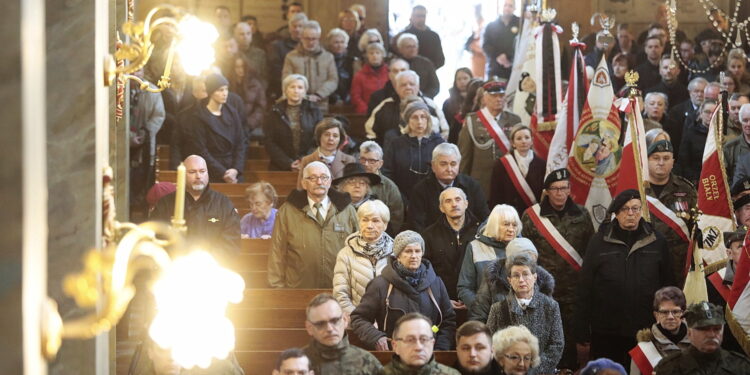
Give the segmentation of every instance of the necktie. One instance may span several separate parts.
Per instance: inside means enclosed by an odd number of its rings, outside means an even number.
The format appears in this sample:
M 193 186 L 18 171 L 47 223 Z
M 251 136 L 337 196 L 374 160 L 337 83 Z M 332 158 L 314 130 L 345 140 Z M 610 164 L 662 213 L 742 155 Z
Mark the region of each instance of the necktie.
M 314 206 L 316 210 L 316 219 L 322 226 L 324 222 L 324 219 L 321 212 L 322 204 L 320 203 L 315 203 Z

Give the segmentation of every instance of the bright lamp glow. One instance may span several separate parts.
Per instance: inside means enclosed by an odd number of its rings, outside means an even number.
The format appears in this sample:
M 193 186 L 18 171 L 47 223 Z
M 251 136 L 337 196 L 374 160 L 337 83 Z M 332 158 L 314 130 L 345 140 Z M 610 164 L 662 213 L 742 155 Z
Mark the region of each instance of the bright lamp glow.
M 215 60 L 214 50 L 212 45 L 219 35 L 215 27 L 211 23 L 204 22 L 193 16 L 187 15 L 178 24 L 179 41 L 176 46 L 176 51 L 180 57 L 181 64 L 187 74 L 193 76 L 199 75 L 203 71 L 209 68 Z
M 212 358 L 224 359 L 234 347 L 235 339 L 233 324 L 225 315 L 228 303 L 238 303 L 242 300 L 245 286 L 243 279 L 237 274 L 221 267 L 209 254 L 203 251 L 197 251 L 176 259 L 154 284 L 152 290 L 155 297 L 157 312 L 149 331 L 151 338 L 162 348 L 171 349 L 173 359 L 184 368 L 200 367 L 207 368 L 211 363 Z

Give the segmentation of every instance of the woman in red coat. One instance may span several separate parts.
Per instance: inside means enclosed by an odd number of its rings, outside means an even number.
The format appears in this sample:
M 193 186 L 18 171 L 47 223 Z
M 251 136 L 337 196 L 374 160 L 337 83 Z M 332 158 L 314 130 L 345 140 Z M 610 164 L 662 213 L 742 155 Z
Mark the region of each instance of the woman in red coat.
M 383 88 L 388 80 L 388 66 L 384 64 L 385 50 L 382 44 L 378 43 L 370 43 L 366 49 L 366 63 L 354 76 L 350 92 L 351 98 L 351 102 L 354 107 L 356 113 L 364 114 L 367 113 L 368 103 L 372 93 Z
M 493 207 L 498 204 L 507 204 L 513 206 L 519 214 L 523 213 L 527 208 L 540 201 L 546 169 L 546 161 L 535 154 L 531 148 L 532 142 L 531 129 L 524 125 L 517 125 L 511 131 L 510 138 L 512 150 L 494 163 L 491 179 L 489 204 Z

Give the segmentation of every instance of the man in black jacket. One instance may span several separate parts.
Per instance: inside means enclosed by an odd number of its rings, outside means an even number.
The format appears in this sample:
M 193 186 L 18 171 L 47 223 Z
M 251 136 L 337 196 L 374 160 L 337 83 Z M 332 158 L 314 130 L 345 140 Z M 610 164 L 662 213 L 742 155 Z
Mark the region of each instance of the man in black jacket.
M 456 145 L 448 143 L 442 143 L 433 150 L 432 157 L 432 173 L 424 178 L 414 186 L 409 205 L 408 213 L 412 227 L 417 231 L 422 231 L 436 220 L 441 217 L 439 202 L 440 193 L 448 187 L 459 187 L 466 195 L 469 203 L 468 208 L 481 223 L 489 216 L 489 211 L 485 197 L 477 181 L 469 176 L 458 173 L 461 155 Z
M 192 155 L 183 160 L 186 168 L 185 200 L 184 213 L 187 230 L 187 240 L 192 246 L 201 247 L 206 250 L 211 251 L 213 255 L 227 261 L 239 250 L 240 230 L 240 219 L 237 211 L 228 197 L 211 189 L 208 184 L 209 178 L 206 162 L 201 156 Z M 174 213 L 176 192 L 172 192 L 160 199 L 151 213 L 150 219 L 169 223 Z
M 457 284 L 462 262 L 467 244 L 474 239 L 479 224 L 474 216 L 468 209 L 469 202 L 465 193 L 460 188 L 452 187 L 441 191 L 439 198 L 439 208 L 443 215 L 421 233 L 426 243 L 425 258 L 431 261 L 437 275 L 442 278 L 445 284 L 454 309 L 465 309 L 464 304 L 458 299 Z
M 488 77 L 496 76 L 503 78 L 508 79 L 510 75 L 514 58 L 514 49 L 516 38 L 521 31 L 520 17 L 514 15 L 515 7 L 515 0 L 505 0 L 504 2 L 502 15 L 496 20 L 489 23 L 485 29 L 482 48 L 487 58 L 487 67 Z
M 413 8 L 409 27 L 404 30 L 404 32 L 414 34 L 417 38 L 419 42 L 419 55 L 423 56 L 430 60 L 434 65 L 435 69 L 438 69 L 444 65 L 445 61 L 445 57 L 442 48 L 442 44 L 439 35 L 428 27 L 426 24 L 427 9 L 422 5 L 418 5 Z
M 636 343 L 635 338 L 638 330 L 652 325 L 654 320 L 651 307 L 654 293 L 663 286 L 674 285 L 674 274 L 671 264 L 671 258 L 665 238 L 640 216 L 643 208 L 639 192 L 631 189 L 620 193 L 611 203 L 607 217 L 613 213 L 617 215 L 610 223 L 604 222 L 589 243 L 584 257 L 576 302 L 574 325 L 579 361 L 585 361 L 590 354 L 591 358 L 609 358 L 628 368 L 630 361 L 628 352 Z

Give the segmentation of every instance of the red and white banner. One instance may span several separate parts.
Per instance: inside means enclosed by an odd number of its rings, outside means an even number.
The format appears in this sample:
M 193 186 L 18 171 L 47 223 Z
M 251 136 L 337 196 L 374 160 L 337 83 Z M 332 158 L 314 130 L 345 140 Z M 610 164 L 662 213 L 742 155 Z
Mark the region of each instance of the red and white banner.
M 648 206 L 643 182 L 648 181 L 648 164 L 646 154 L 646 145 L 644 125 L 638 100 L 634 98 L 623 98 L 619 107 L 621 111 L 627 114 L 628 121 L 622 153 L 622 161 L 620 165 L 618 180 L 614 196 L 628 189 L 634 189 L 640 192 L 642 204 L 643 217 L 646 221 L 650 221 Z
M 590 211 L 596 229 L 604 220 L 617 184 L 619 167 L 622 156 L 622 150 L 619 143 L 621 129 L 618 109 L 614 104 L 614 93 L 604 55 L 595 71 L 581 118 L 579 129 L 571 146 L 568 168 L 571 173 L 571 196 L 575 202 L 584 206 Z
M 558 35 L 563 31 L 561 27 L 551 22 L 544 22 L 535 31 L 535 60 L 536 106 L 535 111 L 530 122 L 533 138 L 533 147 L 536 154 L 546 160 L 549 152 L 550 143 L 554 134 L 558 114 L 562 106 L 561 61 L 561 55 Z
M 747 355 L 750 355 L 750 233 L 749 231 L 744 240 L 743 246 L 738 264 L 736 265 L 735 276 L 727 304 L 729 310 L 727 312 L 729 327 Z
M 649 342 L 639 342 L 634 348 L 629 351 L 631 357 L 641 374 L 645 375 L 649 375 L 653 374 L 653 370 L 663 357 L 652 342 L 648 341 Z
M 721 122 L 722 106 L 720 102 L 712 115 L 702 159 L 703 163 L 700 177 L 697 188 L 698 198 L 697 207 L 702 213 L 698 219 L 697 224 L 703 235 L 702 259 L 708 270 L 716 270 L 727 258 L 726 249 L 724 245 L 723 232 L 734 231 L 736 227 L 725 169 L 722 147 L 719 137 L 719 120 Z
M 524 201 L 527 206 L 530 206 L 536 203 L 536 198 L 531 188 L 525 179 L 512 155 L 509 153 L 500 158 L 501 162 L 516 190 Z
M 483 108 L 479 111 L 477 111 L 477 115 L 480 121 L 493 139 L 500 150 L 505 154 L 509 152 L 511 145 L 508 137 L 492 115 L 486 108 Z
M 554 226 L 548 218 L 541 216 L 539 204 L 536 204 L 526 210 L 526 212 L 530 218 L 542 235 L 557 253 L 565 260 L 577 271 L 581 270 L 583 259 L 577 251 Z
M 680 218 L 671 210 L 655 197 L 647 196 L 647 201 L 650 212 L 674 231 L 683 241 L 688 242 L 690 241 L 690 237 L 689 230 L 684 220 Z
M 724 279 L 726 272 L 726 268 L 723 268 L 716 272 L 715 272 L 708 276 L 708 279 L 719 294 L 725 302 L 729 300 L 731 291 L 731 289 L 728 285 L 724 284 Z

